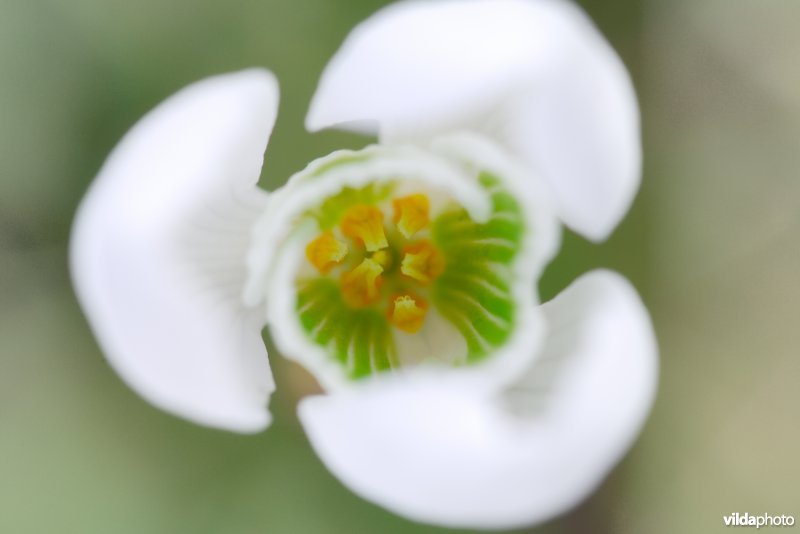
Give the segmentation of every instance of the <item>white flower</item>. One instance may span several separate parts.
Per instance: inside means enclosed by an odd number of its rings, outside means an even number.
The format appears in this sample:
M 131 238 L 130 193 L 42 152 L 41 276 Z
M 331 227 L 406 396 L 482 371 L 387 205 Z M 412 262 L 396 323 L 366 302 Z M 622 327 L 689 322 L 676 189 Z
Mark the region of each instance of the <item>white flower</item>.
M 261 431 L 271 420 L 266 405 L 274 386 L 260 332 L 267 323 L 281 353 L 307 366 L 327 392 L 302 401 L 299 415 L 313 446 L 330 470 L 356 493 L 410 519 L 451 526 L 505 528 L 545 520 L 570 508 L 590 493 L 631 445 L 648 413 L 656 386 L 657 352 L 648 314 L 628 281 L 606 270 L 587 273 L 548 304 L 539 305 L 535 283 L 559 246 L 559 220 L 590 239 L 603 240 L 625 214 L 638 186 L 640 167 L 638 111 L 628 75 L 613 51 L 577 7 L 559 0 L 443 0 L 438 2 L 406 1 L 384 9 L 356 28 L 326 69 L 306 120 L 311 131 L 332 126 L 377 135 L 380 143 L 358 151 L 339 151 L 312 163 L 270 194 L 255 186 L 279 101 L 276 81 L 267 71 L 251 70 L 208 79 L 188 87 L 155 109 L 127 134 L 109 158 L 81 205 L 73 230 L 72 271 L 77 293 L 103 350 L 119 374 L 152 404 L 198 423 L 241 432 Z

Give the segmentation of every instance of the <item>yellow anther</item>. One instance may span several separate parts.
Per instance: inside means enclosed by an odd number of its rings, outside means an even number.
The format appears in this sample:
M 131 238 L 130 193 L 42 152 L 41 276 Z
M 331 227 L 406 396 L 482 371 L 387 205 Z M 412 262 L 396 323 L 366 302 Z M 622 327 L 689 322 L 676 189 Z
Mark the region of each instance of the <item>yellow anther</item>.
M 341 226 L 342 232 L 347 236 L 363 244 L 367 251 L 374 252 L 388 246 L 387 240 L 384 232 L 383 221 L 383 215 L 381 211 L 375 207 L 364 205 L 358 205 L 351 208 L 347 211 L 342 219 Z
M 308 244 L 305 251 L 307 259 L 322 273 L 326 273 L 344 258 L 348 252 L 347 245 L 336 239 L 331 231 L 326 231 Z
M 385 249 L 384 250 L 380 250 L 374 253 L 369 258 L 380 265 L 384 270 L 384 271 L 390 268 L 392 264 L 392 256 L 389 250 Z
M 396 199 L 393 201 L 394 213 L 394 222 L 400 232 L 405 238 L 409 238 L 429 224 L 429 201 L 426 195 L 420 194 L 416 194 Z
M 394 297 L 390 304 L 388 312 L 388 317 L 390 322 L 399 329 L 408 333 L 415 333 L 422 328 L 427 311 L 428 305 L 423 299 L 406 294 Z
M 444 257 L 438 249 L 429 240 L 425 240 L 409 245 L 403 249 L 403 257 L 400 269 L 403 274 L 423 284 L 428 284 L 435 280 L 444 271 L 445 263 Z
M 347 303 L 354 307 L 365 307 L 380 301 L 380 295 L 379 290 L 383 281 L 381 274 L 384 268 L 379 264 L 371 259 L 367 258 L 362 261 L 358 266 L 351 271 L 342 275 L 341 280 L 342 295 Z

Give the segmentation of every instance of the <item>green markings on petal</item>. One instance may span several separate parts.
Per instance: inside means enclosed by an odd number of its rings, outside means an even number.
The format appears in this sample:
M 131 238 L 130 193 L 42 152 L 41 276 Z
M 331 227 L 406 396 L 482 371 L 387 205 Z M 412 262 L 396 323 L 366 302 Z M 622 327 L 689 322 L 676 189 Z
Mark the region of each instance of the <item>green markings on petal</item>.
M 376 372 L 392 369 L 397 366 L 396 351 L 391 331 L 387 320 L 379 311 L 372 309 L 354 309 L 347 306 L 342 297 L 340 288 L 336 281 L 326 278 L 318 278 L 302 284 L 298 293 L 297 310 L 304 330 L 314 342 L 327 349 L 332 358 L 341 364 L 350 378 L 361 378 Z
M 321 232 L 337 229 L 349 237 L 345 219 L 350 210 L 366 206 L 381 213 L 383 228 L 390 252 L 396 256 L 396 264 L 407 267 L 393 270 L 380 263 L 380 280 L 374 280 L 376 291 L 380 289 L 380 298 L 357 302 L 347 293 L 349 280 L 362 264 L 376 258 L 374 250 L 361 251 L 334 274 L 318 268 L 320 277 L 297 279 L 298 298 L 296 310 L 303 329 L 310 340 L 323 349 L 328 362 L 338 365 L 349 379 L 358 379 L 399 367 L 402 360 L 438 359 L 438 354 L 415 355 L 397 351 L 395 328 L 404 331 L 406 335 L 414 335 L 420 328 L 404 328 L 405 323 L 395 316 L 397 299 L 410 299 L 421 304 L 423 322 L 429 305 L 458 330 L 467 344 L 467 363 L 481 362 L 508 341 L 515 327 L 514 263 L 519 255 L 526 227 L 523 212 L 517 201 L 497 178 L 485 173 L 478 179 L 492 204 L 492 214 L 486 222 L 476 223 L 464 208 L 454 204 L 434 218 L 430 226 L 430 233 L 410 238 L 392 228 L 392 221 L 382 209 L 396 192 L 395 182 L 374 182 L 362 188 L 345 188 L 306 214 L 318 220 Z M 416 258 L 420 272 L 433 273 L 423 279 L 412 274 L 406 261 Z M 364 246 L 356 239 L 350 244 L 353 252 Z M 420 253 L 426 247 L 434 251 L 426 256 Z
M 432 286 L 432 301 L 441 314 L 453 324 L 465 338 L 468 348 L 468 359 L 470 363 L 479 361 L 506 342 L 514 328 L 514 302 L 511 285 L 513 261 L 519 251 L 524 229 L 524 219 L 519 205 L 512 195 L 502 188 L 499 179 L 484 173 L 479 181 L 491 196 L 493 212 L 489 220 L 481 224 L 474 222 L 463 208 L 444 212 L 433 222 L 433 239 L 446 258 L 446 269 Z
M 345 213 L 351 208 L 358 205 L 373 205 L 387 199 L 392 193 L 394 187 L 393 183 L 373 183 L 361 188 L 355 188 L 345 187 L 337 194 L 327 199 L 317 208 L 311 214 L 318 222 L 321 230 L 331 229 L 339 223 Z

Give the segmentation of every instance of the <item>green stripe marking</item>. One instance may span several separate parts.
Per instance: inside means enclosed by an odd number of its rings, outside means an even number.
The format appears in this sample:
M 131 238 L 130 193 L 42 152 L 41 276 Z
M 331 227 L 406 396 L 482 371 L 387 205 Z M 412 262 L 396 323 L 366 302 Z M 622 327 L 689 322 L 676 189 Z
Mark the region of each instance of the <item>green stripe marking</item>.
M 508 340 L 515 325 L 515 302 L 512 291 L 513 265 L 520 251 L 525 228 L 523 212 L 515 198 L 505 189 L 497 178 L 485 173 L 480 176 L 480 183 L 490 197 L 493 211 L 488 221 L 479 224 L 473 221 L 465 209 L 457 206 L 442 213 L 432 221 L 431 237 L 445 258 L 445 270 L 423 294 L 442 316 L 451 322 L 466 340 L 468 364 L 480 362 Z M 345 303 L 337 277 L 323 276 L 298 282 L 298 298 L 296 307 L 303 329 L 311 340 L 325 349 L 330 360 L 339 364 L 349 378 L 356 379 L 398 367 L 399 363 L 393 328 L 385 315 L 384 302 L 380 306 L 354 309 Z M 374 183 L 361 188 L 346 188 L 309 213 L 317 220 L 322 231 L 334 227 L 349 208 L 359 204 L 374 205 L 389 199 L 394 191 L 391 183 Z
M 328 278 L 318 278 L 302 283 L 298 294 L 297 309 L 303 329 L 314 342 L 327 349 L 330 356 L 341 364 L 349 377 L 355 379 L 367 376 L 373 373 L 391 369 L 398 366 L 393 336 L 388 322 L 377 309 L 354 309 L 347 306 L 342 297 L 338 282 Z
M 513 262 L 520 249 L 524 230 L 524 220 L 520 206 L 511 194 L 502 188 L 499 179 L 484 172 L 480 178 L 481 185 L 490 193 L 493 211 L 489 220 L 481 224 L 474 222 L 463 208 L 454 209 L 440 215 L 433 223 L 433 239 L 446 258 L 445 272 L 434 282 L 431 293 L 433 305 L 462 333 L 467 343 L 469 364 L 480 361 L 493 350 L 506 342 L 514 328 L 514 301 L 510 284 Z

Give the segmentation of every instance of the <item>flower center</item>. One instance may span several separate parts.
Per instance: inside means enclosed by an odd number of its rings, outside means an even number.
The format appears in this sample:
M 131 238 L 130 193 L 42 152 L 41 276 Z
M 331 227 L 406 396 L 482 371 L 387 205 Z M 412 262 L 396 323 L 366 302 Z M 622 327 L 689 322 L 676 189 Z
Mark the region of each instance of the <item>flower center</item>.
M 305 333 L 330 358 L 341 365 L 346 377 L 358 378 L 431 359 L 458 365 L 477 363 L 507 341 L 514 327 L 513 263 L 521 245 L 525 222 L 518 203 L 496 178 L 484 173 L 478 181 L 492 205 L 491 218 L 478 224 L 446 191 L 419 189 L 399 179 L 372 183 L 359 189 L 346 187 L 306 213 L 316 221 L 319 231 L 305 244 L 305 257 L 295 279 L 297 290 L 296 312 Z
M 428 286 L 442 274 L 445 268 L 444 256 L 430 239 L 418 237 L 430 227 L 430 201 L 426 194 L 417 193 L 393 199 L 391 217 L 376 205 L 358 204 L 348 207 L 335 227 L 322 232 L 308 244 L 305 251 L 307 259 L 320 275 L 332 274 L 338 281 L 339 289 L 345 303 L 352 309 L 373 308 L 382 312 L 392 326 L 406 333 L 415 333 L 422 328 L 428 308 L 427 301 L 419 295 L 423 286 Z

